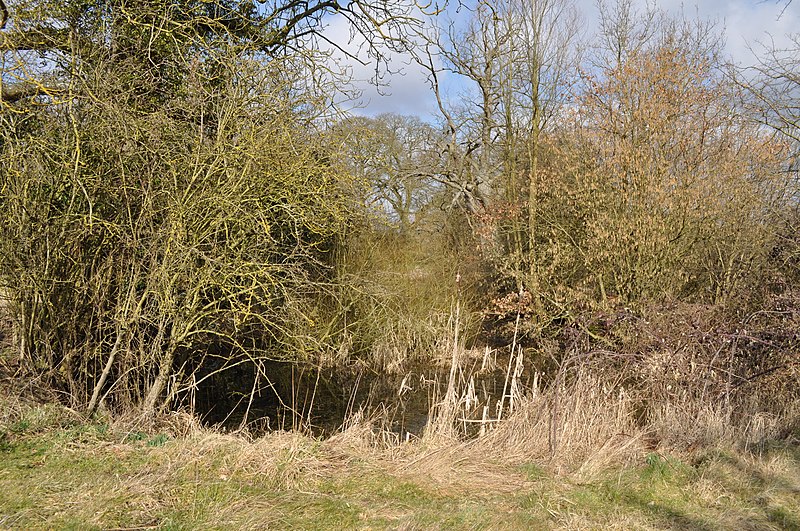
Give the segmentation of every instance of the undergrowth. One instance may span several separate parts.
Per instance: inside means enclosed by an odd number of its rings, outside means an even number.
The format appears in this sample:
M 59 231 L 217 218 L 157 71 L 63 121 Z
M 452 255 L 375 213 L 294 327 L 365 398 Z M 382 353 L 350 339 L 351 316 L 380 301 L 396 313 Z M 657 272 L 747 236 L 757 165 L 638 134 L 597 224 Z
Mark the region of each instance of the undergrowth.
M 337 432 L 319 437 L 301 417 L 294 431 L 252 432 L 243 427 L 229 434 L 186 413 L 113 415 L 101 408 L 91 418 L 60 404 L 57 399 L 2 367 L 0 430 L 0 528 L 28 528 L 423 529 L 800 529 L 800 407 L 790 383 L 796 376 L 796 311 L 742 316 L 738 331 L 709 309 L 681 307 L 666 315 L 653 310 L 599 316 L 594 323 L 570 323 L 558 333 L 573 337 L 572 347 L 559 346 L 560 358 L 542 361 L 550 344 L 517 346 L 512 355 L 491 348 L 469 349 L 460 340 L 458 319 L 451 320 L 452 332 L 430 356 L 437 369 L 431 379 L 406 377 L 399 386 L 396 402 L 353 405 Z M 426 392 L 429 406 L 421 432 L 405 432 L 392 421 L 406 393 Z M 604 335 L 602 348 L 591 335 L 575 336 L 590 326 Z
M 73 528 L 90 529 L 150 528 L 165 529 L 563 529 L 797 529 L 800 524 L 800 455 L 796 442 L 772 442 L 756 452 L 721 447 L 688 454 L 651 451 L 625 464 L 593 471 L 561 472 L 546 462 L 491 451 L 480 441 L 461 442 L 424 439 L 382 448 L 362 439 L 368 430 L 355 426 L 326 440 L 280 431 L 255 439 L 218 433 L 193 424 L 176 435 L 174 418 L 155 431 L 143 431 L 124 422 L 65 422 L 72 414 L 51 412 L 48 425 L 24 420 L 43 417 L 34 409 L 23 413 L 16 424 L 3 426 L 4 440 L 0 453 L 0 527 L 27 529 Z

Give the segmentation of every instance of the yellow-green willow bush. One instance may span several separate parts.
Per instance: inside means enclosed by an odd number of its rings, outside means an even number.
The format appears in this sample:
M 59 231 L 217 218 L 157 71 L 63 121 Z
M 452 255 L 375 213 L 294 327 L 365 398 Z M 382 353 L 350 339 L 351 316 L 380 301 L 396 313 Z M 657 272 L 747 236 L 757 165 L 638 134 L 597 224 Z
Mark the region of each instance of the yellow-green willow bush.
M 131 82 L 143 73 L 126 62 L 72 60 L 80 71 L 60 93 L 47 102 L 35 99 L 3 107 L 0 146 L 0 274 L 16 321 L 17 355 L 24 368 L 65 394 L 75 406 L 93 411 L 104 397 L 110 407 L 140 407 L 149 412 L 181 399 L 206 375 L 252 359 L 303 359 L 327 339 L 315 335 L 308 315 L 331 275 L 329 257 L 351 216 L 344 178 L 327 163 L 326 144 L 316 126 L 327 111 L 327 102 L 305 85 L 305 58 L 266 58 L 223 45 L 196 49 L 188 45 L 163 61 L 185 70 L 179 81 L 168 79 L 169 91 L 153 90 L 154 84 Z

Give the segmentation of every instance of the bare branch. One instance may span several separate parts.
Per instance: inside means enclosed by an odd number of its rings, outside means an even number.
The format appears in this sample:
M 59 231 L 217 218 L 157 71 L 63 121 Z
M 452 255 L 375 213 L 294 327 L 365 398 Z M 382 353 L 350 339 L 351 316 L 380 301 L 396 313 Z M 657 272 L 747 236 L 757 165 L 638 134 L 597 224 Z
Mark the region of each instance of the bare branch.
M 58 87 L 47 87 L 39 84 L 28 82 L 22 82 L 13 84 L 3 83 L 0 100 L 7 103 L 15 103 L 25 99 L 34 98 L 40 96 L 46 96 L 51 97 L 63 93 L 65 89 Z

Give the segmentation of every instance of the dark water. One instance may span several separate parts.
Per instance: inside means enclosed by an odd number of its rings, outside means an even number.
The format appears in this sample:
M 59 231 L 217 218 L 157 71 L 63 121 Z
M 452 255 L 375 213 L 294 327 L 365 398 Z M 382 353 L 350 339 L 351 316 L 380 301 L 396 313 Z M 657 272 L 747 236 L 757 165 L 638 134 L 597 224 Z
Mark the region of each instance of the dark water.
M 446 395 L 451 375 L 454 383 L 453 389 L 464 418 L 480 419 L 486 405 L 493 414 L 507 384 L 508 356 L 493 354 L 490 360 L 476 358 L 459 364 L 457 371 L 451 371 L 449 364 L 432 362 L 408 364 L 402 371 L 379 371 L 357 364 L 335 369 L 326 369 L 274 361 L 264 365 L 257 380 L 255 366 L 246 364 L 206 380 L 186 402 L 206 424 L 233 430 L 245 427 L 254 435 L 277 429 L 306 429 L 318 436 L 330 435 L 339 430 L 347 419 L 359 412 L 378 427 L 386 429 L 401 437 L 420 436 L 427 424 L 430 412 Z

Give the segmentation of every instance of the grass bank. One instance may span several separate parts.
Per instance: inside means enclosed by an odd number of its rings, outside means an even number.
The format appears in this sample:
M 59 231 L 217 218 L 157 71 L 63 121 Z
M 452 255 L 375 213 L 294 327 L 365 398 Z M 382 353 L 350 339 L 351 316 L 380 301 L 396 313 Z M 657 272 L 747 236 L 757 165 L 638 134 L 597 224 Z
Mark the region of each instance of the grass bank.
M 599 467 L 563 469 L 546 460 L 532 460 L 493 450 L 490 437 L 466 442 L 433 437 L 396 445 L 382 445 L 379 434 L 360 421 L 333 437 L 322 441 L 297 433 L 278 432 L 256 439 L 210 431 L 179 415 L 167 416 L 145 427 L 125 421 L 85 421 L 59 406 L 41 405 L 20 409 L 5 418 L 0 430 L 0 528 L 49 529 L 654 529 L 800 529 L 800 448 L 795 441 L 772 442 L 748 450 L 720 447 L 677 453 L 656 450 L 629 454 L 626 461 Z

